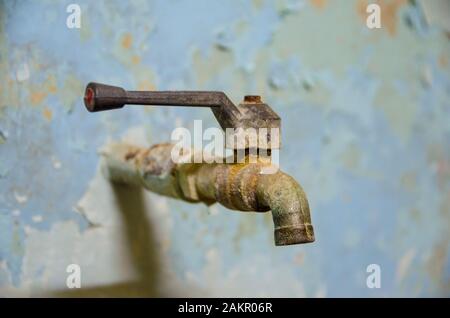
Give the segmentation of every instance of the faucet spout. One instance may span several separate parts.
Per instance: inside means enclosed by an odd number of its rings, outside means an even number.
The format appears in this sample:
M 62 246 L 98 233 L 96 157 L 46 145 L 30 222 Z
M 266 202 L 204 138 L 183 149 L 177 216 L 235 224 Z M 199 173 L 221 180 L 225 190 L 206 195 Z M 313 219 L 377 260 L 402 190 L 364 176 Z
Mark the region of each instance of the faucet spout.
M 313 226 L 311 224 L 310 211 L 308 201 L 305 193 L 300 185 L 290 176 L 280 171 L 273 174 L 260 175 L 256 189 L 258 197 L 259 205 L 268 207 L 272 212 L 274 227 L 275 245 L 286 245 L 315 242 Z

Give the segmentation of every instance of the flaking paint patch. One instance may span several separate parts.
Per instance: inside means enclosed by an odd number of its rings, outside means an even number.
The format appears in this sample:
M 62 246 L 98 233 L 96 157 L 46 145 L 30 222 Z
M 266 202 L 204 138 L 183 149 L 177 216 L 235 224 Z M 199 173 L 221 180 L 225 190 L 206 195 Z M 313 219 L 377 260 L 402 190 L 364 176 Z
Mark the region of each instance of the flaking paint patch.
M 29 67 L 27 63 L 22 63 L 18 68 L 16 72 L 16 77 L 17 81 L 22 82 L 27 80 L 30 78 L 30 74 Z
M 131 59 L 131 62 L 135 65 L 140 64 L 141 60 L 140 56 L 136 55 L 133 55 Z
M 216 34 L 216 47 L 233 52 L 237 66 L 246 74 L 250 74 L 254 72 L 256 68 L 255 57 L 258 53 L 258 50 L 263 49 L 272 42 L 273 35 L 279 26 L 280 18 L 277 13 L 273 10 L 274 3 L 268 1 L 263 8 L 252 12 L 252 23 L 249 25 L 247 16 L 238 19 L 233 23 L 224 25 Z
M 67 222 L 54 224 L 51 230 L 47 232 L 30 229 L 27 234 L 22 286 L 30 294 L 42 293 L 50 295 L 66 289 L 65 283 L 67 276 L 66 269 L 69 264 L 75 263 L 81 266 L 83 289 L 91 286 L 107 284 L 122 280 L 126 281 L 134 279 L 133 265 L 129 264 L 127 259 L 120 255 L 126 248 L 118 236 L 112 235 L 109 231 L 100 228 L 80 233 L 78 227 L 74 222 Z M 114 244 L 116 246 L 111 249 L 110 244 Z
M 54 169 L 58 170 L 61 169 L 62 165 L 62 163 L 56 156 L 52 156 L 51 159 L 52 164 Z
M 328 0 L 309 0 L 310 4 L 315 8 L 321 10 L 325 9 L 328 3 Z
M 129 33 L 127 33 L 122 36 L 121 43 L 122 47 L 126 49 L 130 49 L 133 43 L 133 38 L 131 34 Z
M 397 29 L 397 24 L 399 19 L 398 16 L 398 11 L 408 2 L 405 0 L 394 0 L 390 1 L 382 0 L 376 1 L 379 5 L 382 13 L 381 18 L 381 22 L 383 26 L 385 26 L 388 32 L 391 36 L 395 36 Z
M 44 101 L 47 96 L 47 94 L 46 92 L 38 91 L 34 91 L 36 92 L 32 92 L 30 96 L 30 100 L 31 104 L 36 105 L 40 104 Z
M 70 296 L 65 284 L 67 274 L 65 270 L 68 265 L 74 263 L 80 265 L 82 272 L 82 285 L 81 296 L 85 290 L 86 295 L 101 296 L 114 295 L 125 296 L 134 283 L 151 281 L 162 285 L 146 287 L 156 289 L 163 295 L 179 295 L 193 289 L 193 286 L 184 286 L 174 275 L 168 263 L 163 266 L 164 270 L 160 273 L 153 271 L 154 263 L 143 263 L 151 266 L 143 274 L 139 264 L 149 254 L 154 253 L 158 255 L 155 262 L 162 258 L 161 262 L 165 262 L 163 252 L 168 250 L 164 245 L 164 238 L 170 235 L 170 215 L 161 203 L 161 198 L 149 193 L 145 193 L 145 207 L 155 212 L 147 214 L 157 226 L 153 229 L 158 231 L 157 241 L 150 244 L 140 242 L 145 246 L 151 246 L 154 250 L 130 251 L 130 249 L 139 249 L 138 245 L 129 246 L 126 232 L 126 223 L 123 218 L 134 218 L 133 215 L 121 215 L 112 186 L 99 170 L 85 194 L 78 204 L 78 209 L 82 209 L 90 221 L 99 224 L 81 233 L 77 224 L 71 221 L 54 224 L 50 231 L 41 231 L 31 228 L 27 229 L 26 249 L 22 274 L 23 278 L 21 285 L 22 295 L 50 295 L 57 296 L 61 295 Z M 147 294 L 146 288 L 134 292 L 141 296 Z M 139 231 L 139 224 L 134 224 L 132 231 Z M 129 254 L 140 255 L 136 258 L 124 257 Z M 155 279 L 154 275 L 161 275 L 161 280 Z M 143 233 L 142 240 L 147 236 Z
M 136 45 L 132 45 L 134 39 L 131 33 L 126 33 L 118 40 L 111 53 L 114 58 L 120 63 L 126 67 L 128 71 L 132 76 L 135 88 L 131 89 L 148 90 L 156 90 L 158 80 L 152 68 L 148 66 L 148 64 L 144 58 L 147 53 L 148 48 L 141 48 L 145 43 L 136 43 Z
M 43 221 L 43 219 L 42 215 L 35 215 L 32 217 L 32 221 L 36 223 L 39 223 Z
M 28 200 L 28 195 L 24 193 L 18 192 L 20 191 L 15 190 L 14 193 L 14 197 L 17 202 L 17 203 L 21 204 L 25 204 Z
M 47 121 L 51 121 L 53 117 L 53 115 L 52 110 L 47 107 L 46 106 L 43 110 L 43 116 Z
M 43 103 L 47 99 L 50 94 L 55 94 L 57 90 L 56 81 L 56 77 L 53 75 L 49 75 L 43 83 L 38 83 L 36 84 L 30 83 L 29 89 L 30 93 L 29 99 L 32 105 L 39 105 Z M 34 64 L 37 63 L 36 60 L 32 60 Z

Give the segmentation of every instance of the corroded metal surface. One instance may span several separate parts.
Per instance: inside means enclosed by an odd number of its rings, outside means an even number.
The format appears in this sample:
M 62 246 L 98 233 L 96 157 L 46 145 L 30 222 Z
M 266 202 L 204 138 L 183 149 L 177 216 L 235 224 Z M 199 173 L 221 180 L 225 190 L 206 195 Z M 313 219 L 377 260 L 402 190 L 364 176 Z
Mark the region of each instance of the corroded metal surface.
M 266 162 L 249 163 L 249 159 L 243 164 L 204 164 L 188 163 L 174 164 L 171 158 L 171 151 L 174 145 L 166 143 L 155 145 L 148 149 L 141 148 L 124 144 L 114 144 L 103 152 L 105 163 L 104 167 L 107 174 L 112 181 L 139 184 L 151 191 L 167 196 L 191 202 L 202 202 L 208 205 L 217 202 L 232 210 L 262 212 L 272 211 L 274 225 L 276 245 L 285 245 L 314 242 L 314 235 L 307 198 L 300 185 L 291 177 L 280 171 L 273 174 L 261 174 L 261 169 L 267 166 Z

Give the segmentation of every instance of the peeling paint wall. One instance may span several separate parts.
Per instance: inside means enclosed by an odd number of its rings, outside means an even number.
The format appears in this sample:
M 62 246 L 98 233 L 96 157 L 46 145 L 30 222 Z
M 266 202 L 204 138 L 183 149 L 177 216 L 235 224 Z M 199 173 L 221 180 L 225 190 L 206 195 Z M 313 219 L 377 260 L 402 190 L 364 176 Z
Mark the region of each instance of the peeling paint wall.
M 66 28 L 66 8 L 71 1 L 0 1 L 0 296 L 129 296 L 450 296 L 450 36 L 437 25 L 427 25 L 421 6 L 414 1 L 380 0 L 383 28 L 375 31 L 365 27 L 365 0 L 193 1 L 182 0 L 158 1 L 77 1 L 82 8 L 82 29 Z M 211 112 L 203 109 L 129 107 L 115 112 L 88 114 L 82 103 L 84 85 L 90 81 L 106 82 L 132 89 L 224 90 L 236 103 L 246 94 L 261 94 L 283 120 L 281 168 L 301 182 L 309 198 L 317 240 L 314 244 L 274 247 L 271 215 L 233 212 L 222 207 L 189 204 L 133 189 L 110 185 L 98 171 L 98 150 L 109 140 L 125 139 L 144 146 L 169 140 L 171 131 L 178 126 L 192 127 L 194 119 L 204 119 L 204 125 L 218 126 Z M 66 288 L 66 267 L 73 262 L 81 266 L 82 289 Z M 381 266 L 382 289 L 366 288 L 366 267 L 373 262 Z

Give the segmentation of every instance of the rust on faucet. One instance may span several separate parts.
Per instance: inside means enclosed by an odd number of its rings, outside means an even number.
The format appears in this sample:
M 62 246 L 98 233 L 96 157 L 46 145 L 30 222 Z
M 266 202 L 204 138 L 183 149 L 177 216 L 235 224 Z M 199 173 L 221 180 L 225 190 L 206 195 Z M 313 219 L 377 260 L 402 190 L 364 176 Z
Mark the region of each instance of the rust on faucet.
M 155 145 L 148 149 L 126 144 L 111 144 L 102 152 L 104 173 L 114 182 L 138 185 L 158 194 L 194 203 L 202 202 L 208 205 L 217 202 L 232 210 L 261 212 L 272 211 L 275 241 L 275 245 L 287 245 L 313 242 L 315 238 L 311 223 L 309 206 L 305 193 L 299 184 L 290 176 L 280 171 L 273 174 L 261 174 L 261 169 L 269 164 L 261 161 L 254 163 L 249 162 L 228 164 L 224 163 L 174 163 L 171 159 L 171 152 L 174 145 L 169 143 Z
M 243 144 L 232 144 L 235 156 L 239 150 L 246 150 L 244 161 L 239 163 L 193 163 L 188 162 L 176 163 L 172 160 L 171 154 L 174 144 L 167 143 L 155 145 L 148 149 L 122 143 L 110 144 L 102 153 L 104 159 L 103 168 L 105 174 L 111 181 L 141 186 L 158 194 L 194 203 L 202 202 L 208 205 L 217 202 L 230 209 L 242 211 L 265 212 L 272 211 L 275 245 L 287 245 L 313 242 L 315 238 L 310 216 L 309 204 L 302 187 L 290 176 L 279 170 L 269 175 L 262 172 L 270 163 L 263 157 L 253 155 L 246 140 Z M 190 106 L 210 107 L 223 129 L 232 128 L 256 129 L 265 128 L 266 133 L 263 137 L 263 146 L 258 145 L 258 149 L 264 149 L 269 152 L 280 147 L 279 138 L 271 133 L 271 128 L 280 129 L 281 120 L 278 115 L 256 95 L 247 95 L 242 103 L 237 106 L 233 104 L 223 92 L 179 91 L 156 92 L 152 91 L 127 91 L 119 87 L 95 83 L 89 83 L 86 89 L 84 101 L 87 109 L 92 112 L 121 108 L 126 104 Z

